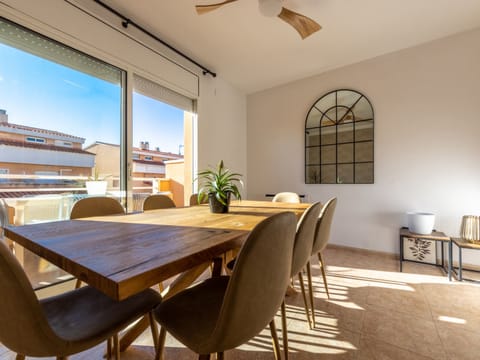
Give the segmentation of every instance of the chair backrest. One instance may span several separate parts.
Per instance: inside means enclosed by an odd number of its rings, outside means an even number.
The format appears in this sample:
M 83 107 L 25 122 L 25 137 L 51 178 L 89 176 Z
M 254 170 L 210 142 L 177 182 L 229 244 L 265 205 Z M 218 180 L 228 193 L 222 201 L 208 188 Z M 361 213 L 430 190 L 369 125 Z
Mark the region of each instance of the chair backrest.
M 298 194 L 293 192 L 282 192 L 278 193 L 273 197 L 272 202 L 278 202 L 297 203 L 301 203 L 300 198 Z
M 195 206 L 200 204 L 199 200 L 198 199 L 198 193 L 197 193 L 190 195 L 189 204 L 191 206 Z M 204 197 L 202 200 L 201 204 L 205 204 L 208 203 L 208 197 Z
M 50 356 L 55 353 L 55 348 L 60 348 L 63 341 L 57 337 L 49 325 L 39 302 L 36 297 L 29 281 L 25 273 L 15 257 L 5 244 L 0 241 L 0 292 L 1 296 L 0 315 L 0 342 L 12 351 L 22 354 L 27 354 L 31 356 Z
M 332 198 L 324 205 L 320 213 L 319 217 L 317 221 L 314 243 L 312 249 L 312 255 L 322 251 L 326 246 L 328 242 L 330 235 L 331 226 L 336 206 L 337 200 L 336 198 Z
M 73 207 L 70 215 L 70 219 L 87 218 L 85 217 L 103 216 L 121 214 L 125 214 L 125 211 L 123 207 L 118 201 L 113 198 L 107 197 L 100 196 L 96 197 L 83 198 L 79 200 L 75 203 Z
M 172 208 L 176 207 L 176 206 L 172 199 L 166 195 L 160 194 L 154 194 L 156 195 L 151 195 L 146 198 L 143 204 L 143 211 L 148 210 L 161 209 Z
M 215 329 L 209 338 L 208 342 L 215 345 L 217 349 L 230 349 L 248 341 L 259 333 L 273 318 L 282 303 L 289 282 L 296 223 L 296 216 L 291 212 L 282 212 L 264 220 L 255 227 L 243 245 L 237 258 L 236 263 L 227 288 Z
M 316 228 L 317 220 L 321 210 L 321 204 L 318 202 L 311 205 L 303 214 L 297 224 L 297 229 L 295 239 L 292 263 L 292 270 L 291 275 L 292 277 L 296 275 L 305 267 L 311 256 L 311 250 L 313 246 L 315 232 Z

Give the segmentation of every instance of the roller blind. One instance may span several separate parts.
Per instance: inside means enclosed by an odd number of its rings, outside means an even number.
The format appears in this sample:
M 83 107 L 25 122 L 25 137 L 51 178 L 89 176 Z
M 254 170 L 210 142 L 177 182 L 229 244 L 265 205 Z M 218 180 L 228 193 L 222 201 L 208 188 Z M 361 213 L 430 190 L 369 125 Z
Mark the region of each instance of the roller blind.
M 153 98 L 186 111 L 191 112 L 195 112 L 194 104 L 194 100 L 165 87 L 154 82 L 137 75 L 134 75 L 134 91 L 146 96 Z
M 59 64 L 79 71 L 115 84 L 120 84 L 122 71 L 118 68 L 88 55 L 82 53 L 65 45 L 34 32 L 0 17 L 0 41 L 8 45 Z

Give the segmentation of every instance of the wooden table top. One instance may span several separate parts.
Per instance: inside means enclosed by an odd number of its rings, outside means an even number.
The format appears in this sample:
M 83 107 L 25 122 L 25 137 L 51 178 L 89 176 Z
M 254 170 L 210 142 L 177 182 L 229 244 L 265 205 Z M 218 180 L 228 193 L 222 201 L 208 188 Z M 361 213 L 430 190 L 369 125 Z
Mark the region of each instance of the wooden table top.
M 231 249 L 239 247 L 250 231 L 262 220 L 279 212 L 292 210 L 299 217 L 310 204 L 294 204 L 248 201 L 232 201 L 229 214 L 212 214 L 206 205 L 190 207 L 155 210 L 142 213 L 99 217 L 20 226 L 10 226 L 5 228 L 5 235 L 9 238 L 113 298 L 121 300 L 173 276 L 212 259 Z
M 412 232 L 407 228 L 403 226 L 400 230 L 400 236 L 407 236 L 424 239 L 430 240 L 441 241 L 449 242 L 450 241 L 450 237 L 445 234 L 445 233 L 437 231 L 432 231 L 432 233 L 430 234 L 419 234 Z
M 478 243 L 470 242 L 469 240 L 461 238 L 452 238 L 452 240 L 458 247 L 462 248 L 473 249 L 477 250 L 480 249 L 480 243 Z

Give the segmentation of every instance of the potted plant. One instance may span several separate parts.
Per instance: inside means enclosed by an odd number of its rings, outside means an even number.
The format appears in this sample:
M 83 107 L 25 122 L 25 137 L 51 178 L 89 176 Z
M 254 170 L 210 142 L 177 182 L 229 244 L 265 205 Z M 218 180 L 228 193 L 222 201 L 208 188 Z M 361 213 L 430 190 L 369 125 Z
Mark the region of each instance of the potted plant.
M 211 212 L 216 213 L 227 213 L 231 195 L 235 196 L 239 200 L 242 198 L 237 184 L 243 186 L 243 181 L 239 178 L 243 175 L 236 173 L 234 173 L 224 166 L 223 159 L 218 164 L 216 168 L 209 168 L 198 173 L 199 188 L 198 197 L 199 203 L 202 203 L 203 199 L 208 198 Z
M 87 181 L 85 183 L 87 190 L 87 194 L 90 195 L 105 195 L 106 193 L 107 187 L 107 183 L 106 178 L 109 176 L 105 177 L 101 177 L 100 178 L 99 173 L 97 168 L 94 168 L 93 172 L 93 176 L 89 176 Z

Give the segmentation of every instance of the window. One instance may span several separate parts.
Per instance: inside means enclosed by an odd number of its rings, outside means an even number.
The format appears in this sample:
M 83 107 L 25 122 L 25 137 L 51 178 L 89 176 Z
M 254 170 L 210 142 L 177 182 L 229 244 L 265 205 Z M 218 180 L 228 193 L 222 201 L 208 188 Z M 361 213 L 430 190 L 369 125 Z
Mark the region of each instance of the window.
M 153 160 L 152 156 L 146 156 L 145 155 L 144 160 L 148 161 L 152 161 Z
M 26 137 L 26 142 L 35 143 L 44 143 L 46 142 L 44 138 L 28 137 Z
M 374 122 L 373 109 L 368 99 L 359 92 L 351 90 L 335 90 L 321 97 L 311 108 L 307 116 L 305 130 L 305 183 L 310 184 L 332 184 L 373 183 L 374 175 L 373 129 Z

